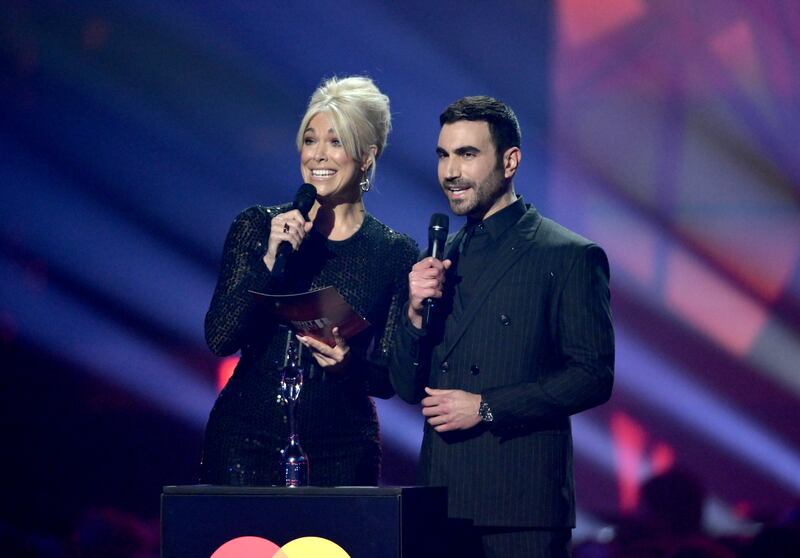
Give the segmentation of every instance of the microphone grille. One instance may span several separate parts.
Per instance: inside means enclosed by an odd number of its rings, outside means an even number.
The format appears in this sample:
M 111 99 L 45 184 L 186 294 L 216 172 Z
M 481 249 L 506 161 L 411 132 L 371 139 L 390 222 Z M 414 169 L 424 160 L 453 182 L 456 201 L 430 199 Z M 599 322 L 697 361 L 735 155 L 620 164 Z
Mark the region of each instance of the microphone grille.
M 449 218 L 447 215 L 440 213 L 436 213 L 431 216 L 429 226 L 429 230 L 445 231 L 445 235 L 449 228 Z
M 304 182 L 300 187 L 297 192 L 295 199 L 294 206 L 302 212 L 300 213 L 307 213 L 313 205 L 317 192 L 316 188 L 312 185 Z

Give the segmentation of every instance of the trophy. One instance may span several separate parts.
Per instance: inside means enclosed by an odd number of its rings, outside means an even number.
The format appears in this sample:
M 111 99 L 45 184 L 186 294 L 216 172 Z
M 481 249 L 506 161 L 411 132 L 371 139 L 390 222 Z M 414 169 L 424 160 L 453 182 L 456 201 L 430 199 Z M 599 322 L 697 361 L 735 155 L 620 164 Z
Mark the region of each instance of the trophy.
M 296 431 L 295 410 L 297 402 L 303 383 L 303 369 L 299 364 L 299 356 L 295 341 L 290 339 L 287 349 L 287 359 L 281 375 L 281 393 L 282 401 L 286 406 L 287 417 L 290 431 L 289 443 L 282 453 L 282 458 L 286 487 L 308 486 L 309 478 L 309 463 L 308 458 L 300 445 Z

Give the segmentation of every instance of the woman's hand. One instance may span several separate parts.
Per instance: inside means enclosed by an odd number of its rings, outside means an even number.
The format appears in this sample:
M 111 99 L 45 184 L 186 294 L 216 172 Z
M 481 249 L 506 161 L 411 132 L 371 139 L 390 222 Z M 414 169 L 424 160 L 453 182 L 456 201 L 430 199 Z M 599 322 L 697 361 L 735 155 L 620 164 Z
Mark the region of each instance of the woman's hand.
M 281 242 L 288 241 L 291 245 L 294 251 L 298 250 L 302 242 L 312 227 L 312 222 L 306 222 L 299 210 L 295 209 L 275 216 L 271 221 L 271 225 L 267 251 L 263 258 L 264 263 L 270 271 L 272 271 L 277 253 L 278 248 Z
M 314 358 L 319 365 L 329 372 L 337 372 L 343 370 L 347 366 L 350 355 L 350 349 L 345 340 L 339 334 L 339 329 L 335 326 L 332 331 L 335 342 L 335 346 L 331 347 L 325 343 L 311 337 L 296 335 L 299 342 L 310 349 Z

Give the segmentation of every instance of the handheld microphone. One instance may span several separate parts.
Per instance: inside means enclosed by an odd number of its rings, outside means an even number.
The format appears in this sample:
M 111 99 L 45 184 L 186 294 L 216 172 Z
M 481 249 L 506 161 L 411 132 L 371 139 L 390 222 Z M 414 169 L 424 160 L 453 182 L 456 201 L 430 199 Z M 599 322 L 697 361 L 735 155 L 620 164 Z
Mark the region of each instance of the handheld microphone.
M 428 254 L 432 257 L 441 260 L 447 238 L 449 226 L 449 219 L 446 214 L 436 213 L 431 216 L 428 232 Z M 432 298 L 428 298 L 423 301 L 424 308 L 422 320 L 423 329 L 426 328 L 430 322 L 436 302 Z
M 308 213 L 312 206 L 316 198 L 316 189 L 312 184 L 305 183 L 301 185 L 296 194 L 292 205 L 292 209 L 298 209 L 304 218 L 308 220 Z M 287 241 L 283 241 L 279 244 L 271 273 L 273 278 L 282 279 L 285 271 L 286 262 L 293 249 L 291 243 Z

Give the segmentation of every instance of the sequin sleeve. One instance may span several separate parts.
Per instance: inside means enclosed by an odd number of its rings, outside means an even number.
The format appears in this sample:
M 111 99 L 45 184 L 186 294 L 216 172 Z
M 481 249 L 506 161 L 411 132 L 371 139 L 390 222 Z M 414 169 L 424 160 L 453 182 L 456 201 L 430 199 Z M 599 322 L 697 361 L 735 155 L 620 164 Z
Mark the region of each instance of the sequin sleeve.
M 391 397 L 394 393 L 389 377 L 388 365 L 390 356 L 394 346 L 395 330 L 401 323 L 402 313 L 408 298 L 408 274 L 418 258 L 419 252 L 416 242 L 407 236 L 394 233 L 396 236 L 392 242 L 390 259 L 393 263 L 392 276 L 392 292 L 390 305 L 384 329 L 374 349 L 368 358 L 368 371 L 369 391 L 370 395 L 385 398 Z
M 270 286 L 270 273 L 262 259 L 266 249 L 271 217 L 270 211 L 266 208 L 255 206 L 245 210 L 236 217 L 231 226 L 225 241 L 219 277 L 205 321 L 205 335 L 207 344 L 213 353 L 222 356 L 233 354 L 242 347 L 247 330 L 247 323 L 253 300 L 249 289 L 268 293 Z

